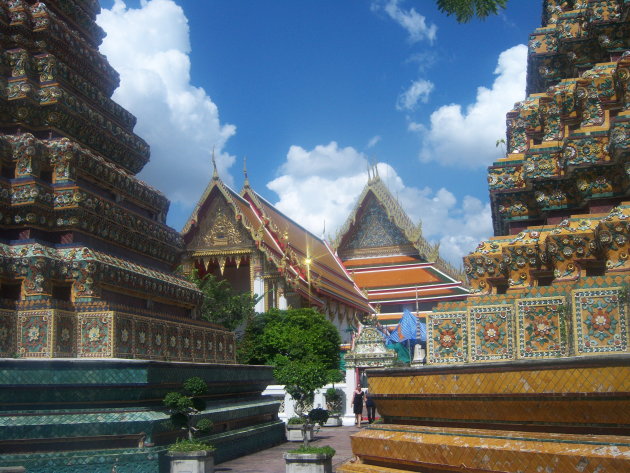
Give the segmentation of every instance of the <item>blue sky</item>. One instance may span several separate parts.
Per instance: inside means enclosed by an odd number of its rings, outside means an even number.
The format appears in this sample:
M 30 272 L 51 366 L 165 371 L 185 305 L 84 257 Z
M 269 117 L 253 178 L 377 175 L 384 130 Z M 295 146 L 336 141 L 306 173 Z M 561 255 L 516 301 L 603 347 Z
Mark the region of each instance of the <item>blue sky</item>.
M 367 161 L 378 163 L 379 173 L 415 222 L 422 220 L 425 238 L 440 243 L 443 256 L 456 263 L 492 232 L 486 181 L 486 167 L 502 155 L 495 141 L 505 136 L 505 113 L 524 96 L 527 40 L 530 32 L 540 24 L 540 2 L 511 0 L 501 15 L 463 25 L 437 11 L 432 0 L 320 0 L 316 1 L 168 0 L 100 0 L 103 10 L 97 21 L 109 34 L 100 48 L 121 75 L 121 85 L 113 98 L 139 117 L 135 131 L 151 144 L 152 159 L 139 176 L 172 199 L 167 223 L 180 230 L 210 178 L 212 148 L 215 152 L 221 177 L 236 190 L 241 188 L 244 156 L 252 186 L 268 200 L 315 233 L 333 236 L 349 213 L 367 180 Z

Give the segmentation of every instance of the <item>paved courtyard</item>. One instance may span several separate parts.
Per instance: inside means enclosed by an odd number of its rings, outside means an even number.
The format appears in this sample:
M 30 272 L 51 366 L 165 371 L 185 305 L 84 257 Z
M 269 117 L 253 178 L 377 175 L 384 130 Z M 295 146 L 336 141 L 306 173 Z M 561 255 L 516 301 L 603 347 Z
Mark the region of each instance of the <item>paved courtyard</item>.
M 291 449 L 297 448 L 301 443 L 295 442 L 287 442 L 275 447 L 233 460 L 219 464 L 215 468 L 215 472 L 250 473 L 285 473 L 285 463 L 283 457 L 283 453 Z M 350 427 L 330 427 L 321 429 L 312 443 L 313 446 L 322 446 L 329 445 L 335 449 L 336 453 L 333 459 L 333 471 L 336 471 L 336 467 L 352 457 L 352 453 L 350 443 L 350 435 L 358 431 L 359 428 L 352 426 Z

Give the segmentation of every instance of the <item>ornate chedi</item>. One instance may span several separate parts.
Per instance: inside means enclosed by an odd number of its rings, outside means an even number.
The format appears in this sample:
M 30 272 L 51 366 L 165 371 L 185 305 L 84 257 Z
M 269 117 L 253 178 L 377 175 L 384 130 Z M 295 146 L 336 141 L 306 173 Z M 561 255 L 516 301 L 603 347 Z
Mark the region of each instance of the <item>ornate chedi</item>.
M 250 292 L 260 297 L 256 310 L 262 312 L 271 308 L 285 309 L 289 307 L 316 307 L 330 318 L 344 336 L 348 336 L 347 328 L 358 316 L 373 312 L 368 302 L 325 241 L 312 234 L 283 214 L 254 191 L 250 186 L 247 177 L 240 195 L 220 181 L 215 167 L 214 175 L 184 228 L 183 233 L 186 249 L 183 261 L 184 272 L 189 273 L 195 268 L 199 275 L 211 274 L 228 280 L 237 290 Z
M 180 234 L 164 224 L 169 203 L 161 193 L 134 177 L 149 160 L 149 146 L 132 132 L 136 118 L 109 98 L 118 84 L 118 75 L 97 50 L 104 33 L 94 22 L 100 7 L 97 0 L 0 0 L 0 385 L 0 466 L 25 466 L 29 472 L 157 472 L 164 458 L 165 448 L 180 433 L 169 422 L 160 400 L 189 376 L 201 376 L 210 386 L 208 417 L 216 423 L 215 435 L 219 457 L 229 458 L 282 440 L 282 423 L 277 420 L 278 405 L 259 396 L 272 379 L 270 369 L 235 365 L 234 335 L 223 328 L 195 318 L 202 295 L 195 286 L 173 272 L 184 246 Z M 254 438 L 264 431 L 263 441 Z
M 530 36 L 528 67 L 528 97 L 507 114 L 507 156 L 489 168 L 488 181 L 496 236 L 480 244 L 476 250 L 463 259 L 472 294 L 465 302 L 441 303 L 428 315 L 427 332 L 428 365 L 420 370 L 368 370 L 369 387 L 386 424 L 369 428 L 353 436 L 353 450 L 359 460 L 341 466 L 341 472 L 464 471 L 539 473 L 594 472 L 620 473 L 630 471 L 630 405 L 628 401 L 630 365 L 628 298 L 630 285 L 630 206 L 628 160 L 630 111 L 628 104 L 630 53 L 630 3 L 621 0 L 543 1 L 543 25 Z
M 366 293 L 369 301 L 379 311 L 378 320 L 382 323 L 397 323 L 402 316 L 404 308 L 425 314 L 441 301 L 456 301 L 465 299 L 468 292 L 464 283 L 466 277 L 439 256 L 439 245 L 431 245 L 422 236 L 421 225 L 414 225 L 400 205 L 387 188 L 374 169 L 352 212 L 338 234 L 334 244 L 339 256 L 359 287 Z
M 149 159 L 149 146 L 133 132 L 135 118 L 109 98 L 118 83 L 118 76 L 97 49 L 104 32 L 93 22 L 99 7 L 96 1 L 52 2 L 13 1 L 0 3 L 3 95 L 0 105 L 0 161 L 3 169 L 0 179 L 0 313 L 0 355 L 30 358 L 71 357 L 112 357 L 234 362 L 233 335 L 194 318 L 194 310 L 201 297 L 193 285 L 172 273 L 183 245 L 178 233 L 164 224 L 169 203 L 163 195 L 135 177 Z M 214 337 L 224 337 L 223 351 L 216 351 Z

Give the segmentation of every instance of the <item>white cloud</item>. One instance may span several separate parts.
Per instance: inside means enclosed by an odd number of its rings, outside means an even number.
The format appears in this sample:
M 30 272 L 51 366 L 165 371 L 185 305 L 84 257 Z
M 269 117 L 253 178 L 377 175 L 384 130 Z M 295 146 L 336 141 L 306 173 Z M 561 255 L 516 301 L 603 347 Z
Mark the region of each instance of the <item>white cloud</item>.
M 287 155 L 287 160 L 280 169 L 281 175 L 266 185 L 280 197 L 276 207 L 314 233 L 320 235 L 325 225 L 327 235 L 335 235 L 350 213 L 367 181 L 368 157 L 351 147 L 340 148 L 335 141 L 325 145 L 320 145 L 311 150 L 292 145 Z M 428 187 L 418 188 L 407 186 L 390 165 L 383 163 L 377 163 L 379 174 L 414 222 L 423 221 L 423 236 L 433 243 L 440 242 L 441 255 L 457 266 L 461 265 L 461 258 L 476 247 L 479 241 L 492 235 L 492 226 L 490 206 L 468 195 L 460 203 L 450 191 L 443 188 L 436 191 Z
M 395 21 L 408 32 L 410 42 L 417 42 L 425 38 L 431 42 L 435 40 L 438 27 L 434 24 L 427 24 L 426 18 L 420 14 L 413 8 L 406 10 L 399 7 L 400 0 L 389 0 L 385 3 L 377 1 L 372 3 L 372 9 L 375 10 L 383 9 L 391 19 Z
M 367 149 L 373 148 L 377 144 L 381 141 L 381 136 L 379 135 L 375 135 L 369 140 L 366 146 Z
M 121 0 L 116 0 L 111 10 L 103 9 L 96 22 L 108 33 L 99 49 L 120 74 L 120 86 L 113 95 L 113 99 L 138 117 L 135 132 L 151 145 L 151 160 L 139 176 L 164 192 L 170 199 L 189 206 L 198 199 L 211 175 L 211 156 L 214 147 L 219 171 L 223 179 L 230 184 L 232 179 L 227 171 L 235 158 L 222 151 L 226 142 L 235 132 L 235 126 L 220 123 L 218 109 L 205 90 L 190 84 L 190 46 L 188 22 L 182 9 L 171 0 L 142 0 L 139 9 L 130 8 Z
M 427 103 L 429 95 L 434 90 L 434 85 L 431 81 L 420 79 L 413 82 L 409 88 L 399 96 L 395 107 L 399 110 L 413 110 L 419 101 L 425 103 Z
M 409 129 L 420 134 L 423 140 L 419 158 L 425 162 L 434 161 L 448 165 L 472 167 L 484 167 L 491 164 L 499 155 L 496 145 L 496 140 L 505 137 L 505 115 L 517 101 L 523 100 L 525 96 L 527 57 L 527 46 L 518 45 L 500 53 L 498 64 L 494 72 L 497 76 L 491 88 L 478 87 L 476 101 L 462 110 L 462 105 L 454 104 L 442 106 L 431 114 L 429 126 L 418 123 L 410 123 Z

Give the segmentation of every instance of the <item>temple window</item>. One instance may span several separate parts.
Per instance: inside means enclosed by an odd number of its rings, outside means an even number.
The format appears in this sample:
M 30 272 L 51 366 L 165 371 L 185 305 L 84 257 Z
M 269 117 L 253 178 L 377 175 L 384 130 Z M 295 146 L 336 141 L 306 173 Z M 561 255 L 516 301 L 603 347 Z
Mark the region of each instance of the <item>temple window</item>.
M 0 299 L 5 299 L 17 301 L 21 299 L 21 281 L 16 282 L 10 282 L 12 283 L 4 282 L 0 282 Z
M 60 301 L 71 302 L 72 298 L 72 283 L 53 283 L 52 290 L 52 298 Z
M 15 172 L 16 168 L 15 163 L 3 163 L 1 167 L 0 174 L 3 177 L 9 179 L 14 179 L 15 177 Z

